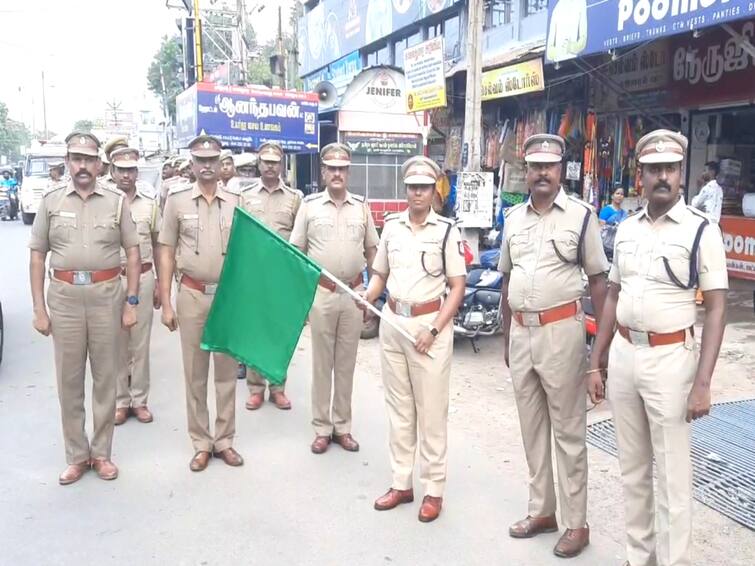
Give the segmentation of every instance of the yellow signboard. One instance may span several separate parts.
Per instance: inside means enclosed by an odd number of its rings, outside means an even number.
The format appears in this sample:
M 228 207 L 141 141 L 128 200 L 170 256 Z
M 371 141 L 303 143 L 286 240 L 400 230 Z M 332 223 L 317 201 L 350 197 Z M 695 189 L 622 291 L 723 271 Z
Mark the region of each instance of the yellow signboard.
M 483 73 L 481 83 L 483 101 L 540 91 L 544 91 L 544 81 L 542 59 L 538 58 L 513 65 L 491 70 Z
M 404 69 L 406 81 L 406 108 L 408 112 L 416 112 L 429 109 L 446 106 L 446 84 L 444 72 L 444 59 L 443 38 L 440 36 L 405 50 L 404 55 Z

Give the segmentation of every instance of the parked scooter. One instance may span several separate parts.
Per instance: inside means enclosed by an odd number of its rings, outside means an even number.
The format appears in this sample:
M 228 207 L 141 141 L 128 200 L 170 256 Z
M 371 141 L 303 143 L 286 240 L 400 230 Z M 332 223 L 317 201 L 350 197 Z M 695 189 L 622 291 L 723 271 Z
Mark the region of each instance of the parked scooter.
M 454 333 L 456 337 L 470 338 L 473 349 L 477 354 L 479 350 L 476 344 L 476 339 L 480 336 L 490 336 L 500 332 L 500 308 L 502 276 L 497 270 L 497 264 L 501 253 L 497 248 L 480 253 L 480 265 L 471 267 L 468 271 L 464 299 L 454 320 Z

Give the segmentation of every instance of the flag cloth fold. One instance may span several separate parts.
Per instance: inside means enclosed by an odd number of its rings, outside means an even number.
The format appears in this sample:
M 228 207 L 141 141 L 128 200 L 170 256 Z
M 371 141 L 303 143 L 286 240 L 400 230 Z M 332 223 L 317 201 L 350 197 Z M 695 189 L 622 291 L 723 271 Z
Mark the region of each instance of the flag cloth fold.
M 314 298 L 321 268 L 305 255 L 247 212 L 236 207 L 225 259 L 216 293 L 205 326 L 201 343 L 201 349 L 227 354 L 256 370 L 274 384 L 282 384 Z

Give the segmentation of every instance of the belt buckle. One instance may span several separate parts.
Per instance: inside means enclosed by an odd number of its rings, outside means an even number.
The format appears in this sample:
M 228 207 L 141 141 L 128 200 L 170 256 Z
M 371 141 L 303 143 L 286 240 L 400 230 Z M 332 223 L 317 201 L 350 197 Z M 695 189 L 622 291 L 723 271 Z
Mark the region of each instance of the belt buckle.
M 542 326 L 540 319 L 540 312 L 520 312 L 523 326 L 528 327 L 537 327 Z
M 218 284 L 205 284 L 204 289 L 204 294 L 207 295 L 212 295 L 216 294 Z
M 92 271 L 73 271 L 73 278 L 72 285 L 88 285 L 92 283 Z
M 395 301 L 396 313 L 397 314 L 404 317 L 412 317 L 412 304 L 399 301 Z
M 647 332 L 638 331 L 629 329 L 630 340 L 633 345 L 642 346 L 649 346 L 649 336 Z

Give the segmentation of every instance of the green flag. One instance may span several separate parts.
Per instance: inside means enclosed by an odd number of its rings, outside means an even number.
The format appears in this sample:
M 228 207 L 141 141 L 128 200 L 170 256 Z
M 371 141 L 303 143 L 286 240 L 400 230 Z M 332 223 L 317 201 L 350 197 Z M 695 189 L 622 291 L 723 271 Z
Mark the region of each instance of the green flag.
M 225 353 L 253 368 L 273 383 L 282 384 L 315 295 L 321 268 L 297 249 L 238 206 L 235 213 L 225 259 L 215 297 L 207 319 L 201 343 L 201 349 Z

